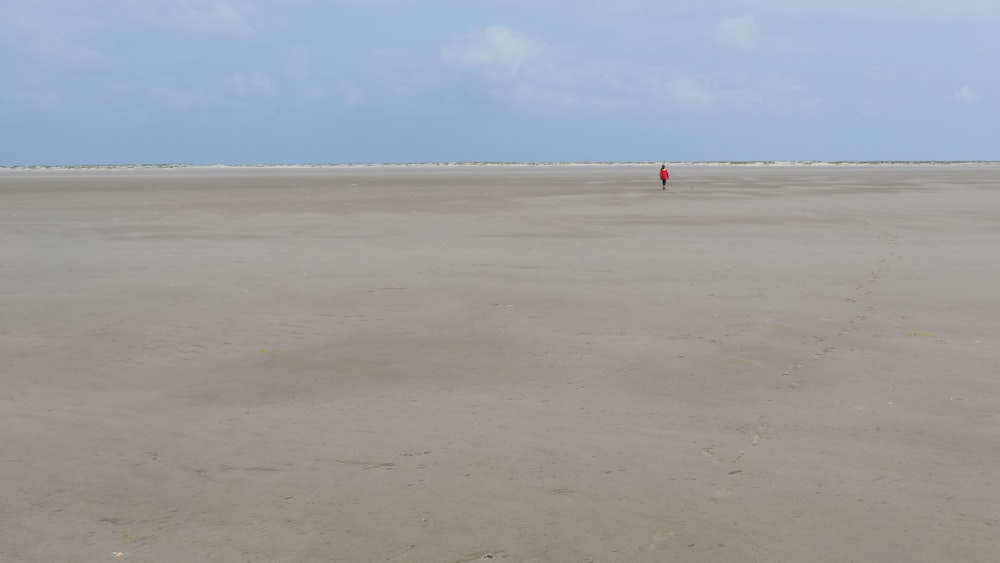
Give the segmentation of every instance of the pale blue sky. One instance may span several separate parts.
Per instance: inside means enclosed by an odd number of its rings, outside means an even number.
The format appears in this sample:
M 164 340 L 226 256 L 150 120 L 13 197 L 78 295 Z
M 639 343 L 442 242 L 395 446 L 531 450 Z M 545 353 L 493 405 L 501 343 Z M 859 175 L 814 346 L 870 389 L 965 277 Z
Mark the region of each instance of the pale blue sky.
M 535 161 L 928 160 L 1000 160 L 1000 3 L 996 0 L 718 0 L 0 0 L 0 166 L 150 163 L 228 164 Z

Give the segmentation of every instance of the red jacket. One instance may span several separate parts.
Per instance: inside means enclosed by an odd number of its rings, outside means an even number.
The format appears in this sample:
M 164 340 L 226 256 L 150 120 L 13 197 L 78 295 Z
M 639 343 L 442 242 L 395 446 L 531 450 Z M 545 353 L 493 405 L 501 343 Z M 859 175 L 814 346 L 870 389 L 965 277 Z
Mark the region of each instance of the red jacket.
M 661 180 L 665 180 L 669 179 L 669 174 L 666 168 L 661 168 L 660 173 L 660 178 Z

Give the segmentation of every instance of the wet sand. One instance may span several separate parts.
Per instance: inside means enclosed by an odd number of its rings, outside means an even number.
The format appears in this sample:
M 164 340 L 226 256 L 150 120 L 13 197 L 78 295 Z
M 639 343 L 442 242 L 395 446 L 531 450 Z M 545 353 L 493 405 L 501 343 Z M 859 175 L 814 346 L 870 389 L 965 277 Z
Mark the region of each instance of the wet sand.
M 1000 268 L 1000 166 L 674 166 L 667 191 L 660 190 L 656 165 L 107 170 L 0 170 L 0 561 L 201 562 L 421 561 L 690 562 L 1000 561 L 1000 300 L 996 299 Z

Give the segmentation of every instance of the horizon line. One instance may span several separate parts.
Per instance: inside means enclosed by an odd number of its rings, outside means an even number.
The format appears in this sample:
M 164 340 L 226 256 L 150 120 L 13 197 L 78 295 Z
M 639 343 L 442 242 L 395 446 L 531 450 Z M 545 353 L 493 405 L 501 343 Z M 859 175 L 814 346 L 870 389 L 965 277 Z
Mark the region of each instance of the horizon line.
M 818 160 L 737 160 L 675 161 L 665 160 L 663 161 L 444 161 L 382 162 L 306 163 L 274 163 L 240 164 L 219 163 L 209 164 L 177 163 L 168 162 L 158 163 L 44 164 L 0 165 L 0 170 L 71 169 L 89 170 L 126 169 L 214 168 L 330 168 L 353 167 L 486 166 L 517 166 L 630 165 L 643 166 L 660 164 L 683 165 L 749 166 L 858 165 L 945 165 L 968 164 L 1000 164 L 1000 160 L 834 160 L 830 161 Z

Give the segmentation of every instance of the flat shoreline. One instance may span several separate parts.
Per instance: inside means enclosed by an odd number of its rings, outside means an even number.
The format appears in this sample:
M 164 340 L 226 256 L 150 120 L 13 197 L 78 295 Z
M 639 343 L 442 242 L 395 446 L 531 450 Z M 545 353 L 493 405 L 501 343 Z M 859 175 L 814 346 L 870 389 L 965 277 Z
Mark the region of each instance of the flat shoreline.
M 997 299 L 1000 198 L 996 163 L 769 165 L 673 163 L 667 190 L 660 190 L 656 163 L 561 165 L 365 165 L 361 166 L 0 169 L 0 400 L 2 560 L 103 560 L 115 553 L 140 561 L 736 561 L 999 561 L 996 469 L 1000 464 Z
M 339 163 L 216 164 L 185 164 L 181 163 L 46 165 L 12 165 L 0 166 L 0 172 L 35 171 L 77 171 L 82 172 L 108 170 L 150 170 L 191 169 L 195 170 L 230 169 L 269 170 L 364 168 L 455 168 L 478 167 L 600 167 L 616 166 L 633 167 L 658 166 L 661 162 L 488 162 Z M 939 166 L 1000 166 L 1000 161 L 959 160 L 955 161 L 878 161 L 688 161 L 670 162 L 670 166 L 695 167 L 823 167 L 827 166 L 848 167 Z

